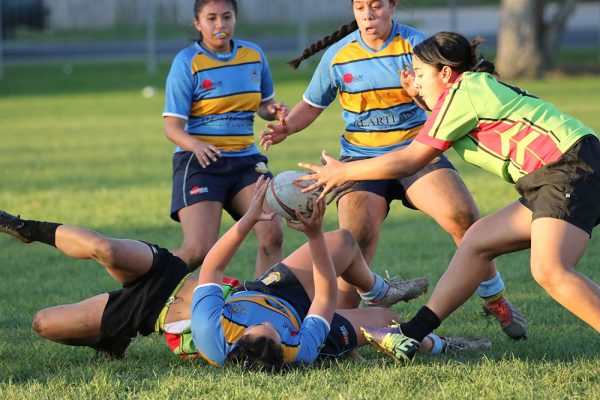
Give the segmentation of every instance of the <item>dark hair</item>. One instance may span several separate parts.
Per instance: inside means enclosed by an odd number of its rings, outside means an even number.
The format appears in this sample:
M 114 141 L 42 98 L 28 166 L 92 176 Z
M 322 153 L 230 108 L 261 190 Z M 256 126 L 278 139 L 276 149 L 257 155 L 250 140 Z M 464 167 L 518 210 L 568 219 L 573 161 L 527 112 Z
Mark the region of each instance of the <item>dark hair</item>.
M 235 344 L 234 348 L 227 356 L 227 361 L 240 364 L 246 369 L 251 370 L 258 370 L 272 372 L 277 372 L 282 369 L 284 361 L 282 349 L 273 339 L 261 336 L 255 339 L 243 335 Z
M 469 42 L 464 36 L 454 32 L 438 32 L 423 41 L 413 48 L 413 52 L 415 56 L 424 63 L 440 70 L 445 66 L 449 66 L 454 70 L 461 73 L 466 71 L 485 72 L 496 74 L 495 67 L 493 63 L 476 54 L 476 49 L 483 41 L 482 37 L 477 37 L 473 42 Z
M 308 59 L 313 55 L 326 48 L 338 41 L 350 33 L 358 29 L 358 25 L 355 19 L 353 21 L 340 27 L 340 28 L 333 32 L 329 35 L 313 43 L 309 47 L 305 48 L 301 56 L 295 59 L 288 62 L 288 63 L 293 69 L 297 69 L 302 61 Z
M 207 3 L 215 1 L 220 1 L 218 0 L 195 0 L 194 3 L 194 17 L 197 18 L 197 16 L 202 10 Z M 237 0 L 219 0 L 222 1 L 227 1 L 232 7 L 235 15 L 237 18 L 238 11 L 238 7 Z

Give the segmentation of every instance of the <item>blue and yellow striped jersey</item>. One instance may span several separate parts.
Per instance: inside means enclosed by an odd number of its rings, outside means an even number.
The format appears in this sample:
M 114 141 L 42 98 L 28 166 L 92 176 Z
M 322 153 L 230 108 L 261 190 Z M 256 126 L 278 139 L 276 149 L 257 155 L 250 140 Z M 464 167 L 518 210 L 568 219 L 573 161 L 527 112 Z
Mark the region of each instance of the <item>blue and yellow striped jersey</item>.
M 179 52 L 173 62 L 166 83 L 166 96 L 163 116 L 173 116 L 187 120 L 185 131 L 201 140 L 212 144 L 221 150 L 223 156 L 246 156 L 260 153 L 254 142 L 253 124 L 254 116 L 261 102 L 274 98 L 273 84 L 268 63 L 261 49 L 255 44 L 234 39 L 231 54 L 227 59 L 219 59 L 197 42 Z M 184 151 L 177 146 L 176 151 Z
M 236 293 L 225 301 L 223 297 L 223 292 L 220 285 L 214 284 L 206 284 L 198 286 L 195 290 L 192 301 L 191 322 L 192 337 L 200 356 L 213 365 L 223 365 L 229 352 L 233 349 L 235 341 L 241 337 L 244 331 L 248 327 L 266 322 L 270 322 L 280 335 L 285 362 L 297 362 L 312 363 L 316 358 L 327 337 L 330 327 L 325 319 L 316 315 L 309 315 L 301 322 L 297 313 L 289 303 L 282 299 L 254 291 L 244 291 Z
M 325 52 L 304 95 L 304 101 L 316 107 L 325 108 L 334 101 L 338 94 L 343 111 L 342 115 L 346 123 L 345 131 L 341 137 L 341 156 L 378 156 L 409 143 L 426 120 L 425 112 L 417 105 L 401 86 L 400 79 L 400 71 L 404 68 L 412 68 L 412 49 L 426 37 L 412 28 L 394 22 L 390 36 L 381 49 L 375 51 L 366 46 L 357 30 L 334 44 Z

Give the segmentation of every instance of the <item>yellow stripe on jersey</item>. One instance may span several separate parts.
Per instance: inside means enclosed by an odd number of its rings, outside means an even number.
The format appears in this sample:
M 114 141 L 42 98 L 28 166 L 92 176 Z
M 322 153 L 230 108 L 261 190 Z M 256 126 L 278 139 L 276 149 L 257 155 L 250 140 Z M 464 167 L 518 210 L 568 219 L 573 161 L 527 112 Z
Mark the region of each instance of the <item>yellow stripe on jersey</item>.
M 404 130 L 381 132 L 351 132 L 347 131 L 343 134 L 346 141 L 354 145 L 373 147 L 380 147 L 393 145 L 411 139 L 416 136 L 422 127 L 421 125 L 409 130 Z
M 204 142 L 211 144 L 215 146 L 220 150 L 227 151 L 239 151 L 245 149 L 253 144 L 254 144 L 254 136 L 220 136 L 198 135 L 193 135 L 193 137 Z
M 221 320 L 222 322 L 222 326 L 225 338 L 225 339 L 230 345 L 243 335 L 244 331 L 247 327 L 238 324 L 234 321 L 228 319 L 223 316 Z
M 392 41 L 385 49 L 377 52 L 369 52 L 364 49 L 361 44 L 355 41 L 350 43 L 342 48 L 334 57 L 332 60 L 332 65 L 369 59 L 372 58 L 390 56 L 397 56 L 412 53 L 412 44 L 398 35 Z
M 222 114 L 241 110 L 246 111 L 256 111 L 260 105 L 261 97 L 261 93 L 257 92 L 250 93 L 244 93 L 228 96 L 209 99 L 202 99 L 198 101 L 192 102 L 192 107 L 190 113 L 191 116 L 200 116 L 216 114 Z
M 192 74 L 195 74 L 200 71 L 215 68 L 226 66 L 230 66 L 254 62 L 261 62 L 260 54 L 255 50 L 245 47 L 239 47 L 233 60 L 227 61 L 227 62 L 216 60 L 202 53 L 197 54 L 192 61 Z
M 402 104 L 412 103 L 413 99 L 408 95 L 404 89 L 400 88 L 389 88 L 356 93 L 355 94 L 344 92 L 340 92 L 339 96 L 341 105 L 345 110 L 356 113 L 360 113 L 374 109 L 385 109 Z
M 232 303 L 242 301 L 246 301 L 255 303 L 273 312 L 281 315 L 289 319 L 297 330 L 300 328 L 300 324 L 294 314 L 285 304 L 278 300 L 274 297 L 265 295 L 254 295 L 252 296 L 237 296 L 227 301 L 228 303 Z M 280 307 L 274 307 L 268 302 L 272 302 L 278 305 Z

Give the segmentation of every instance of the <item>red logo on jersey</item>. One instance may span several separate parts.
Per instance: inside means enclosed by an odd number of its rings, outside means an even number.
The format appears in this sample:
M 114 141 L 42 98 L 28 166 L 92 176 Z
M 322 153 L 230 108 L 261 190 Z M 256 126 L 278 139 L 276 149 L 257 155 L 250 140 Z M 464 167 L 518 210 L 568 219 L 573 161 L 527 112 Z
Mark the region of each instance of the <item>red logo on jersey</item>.
M 353 83 L 354 77 L 351 73 L 347 73 L 343 75 L 343 81 L 347 84 Z
M 211 80 L 205 79 L 201 84 L 203 89 L 205 90 L 209 90 L 213 88 L 213 82 Z

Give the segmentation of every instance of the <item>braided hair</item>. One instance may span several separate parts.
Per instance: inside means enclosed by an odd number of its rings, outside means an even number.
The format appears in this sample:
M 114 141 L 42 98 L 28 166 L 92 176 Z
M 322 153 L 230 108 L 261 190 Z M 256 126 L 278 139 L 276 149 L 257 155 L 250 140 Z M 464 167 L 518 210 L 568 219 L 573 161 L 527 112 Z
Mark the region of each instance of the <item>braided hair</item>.
M 335 43 L 352 32 L 358 29 L 358 25 L 355 19 L 351 22 L 344 25 L 329 35 L 313 43 L 304 50 L 301 56 L 287 63 L 294 69 L 297 69 L 302 61 L 308 59 L 313 55 Z

